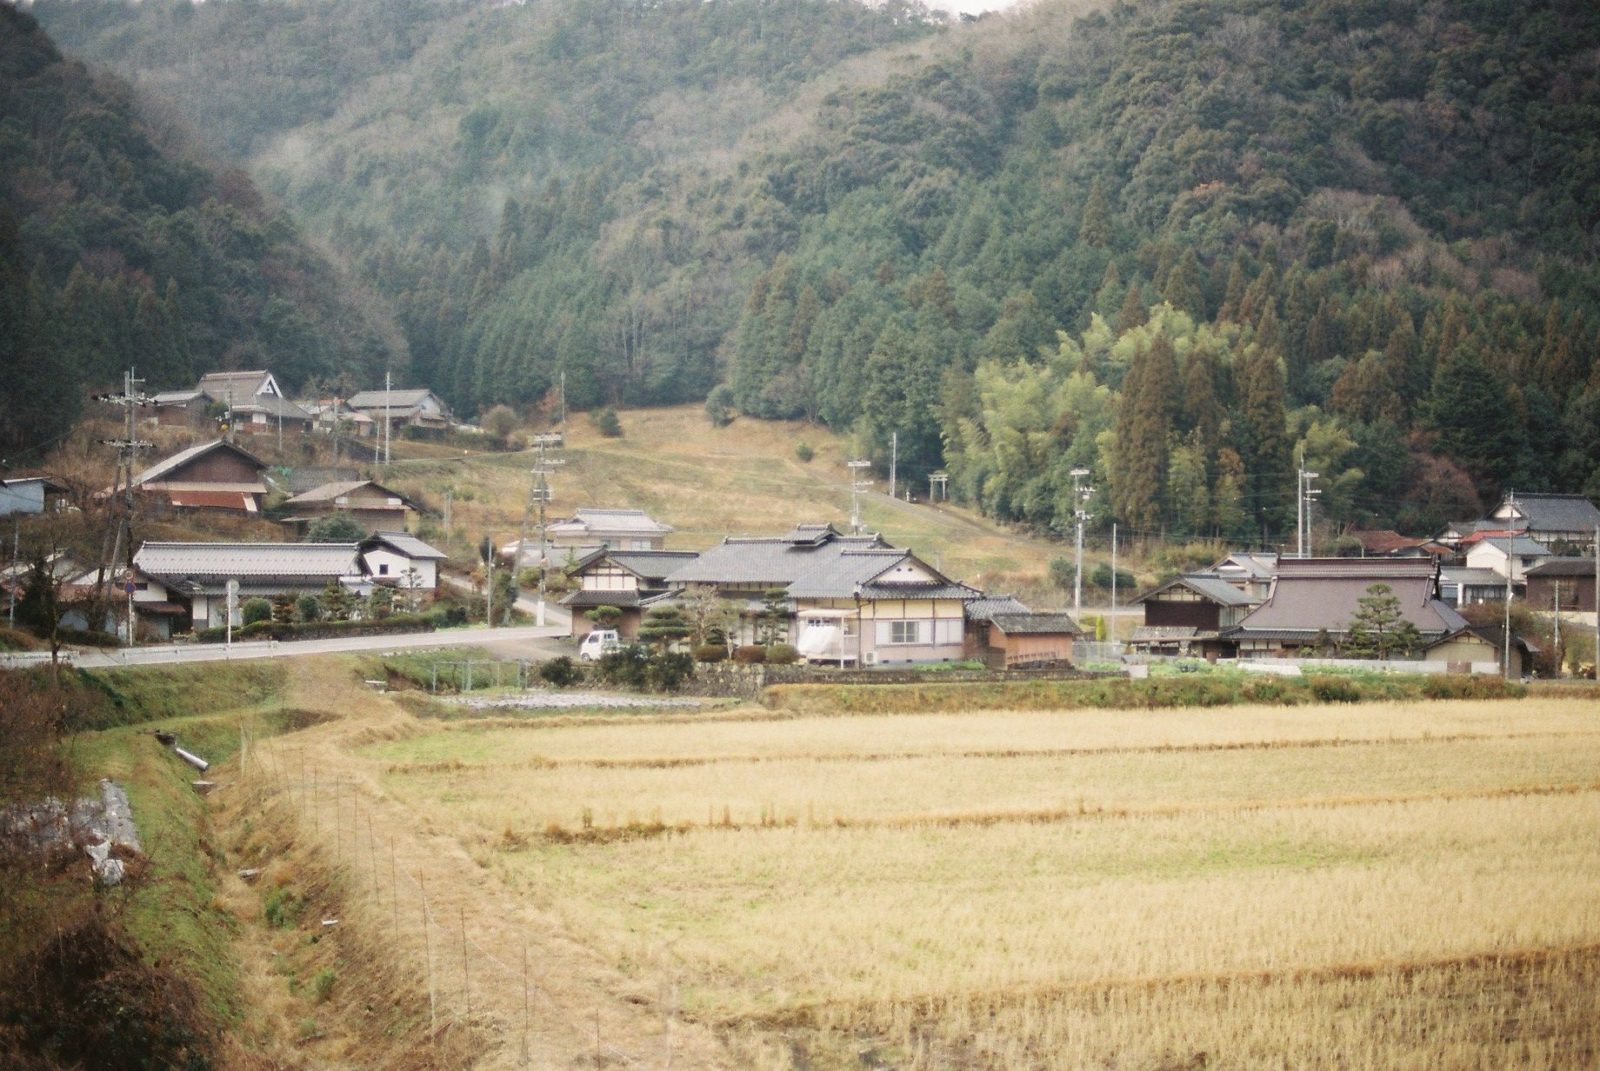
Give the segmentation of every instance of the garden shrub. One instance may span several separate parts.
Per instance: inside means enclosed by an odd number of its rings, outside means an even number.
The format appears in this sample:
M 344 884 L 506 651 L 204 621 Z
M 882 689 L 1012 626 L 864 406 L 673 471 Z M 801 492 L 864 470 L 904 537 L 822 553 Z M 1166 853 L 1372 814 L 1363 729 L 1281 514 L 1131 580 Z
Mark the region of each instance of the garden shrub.
M 255 597 L 246 600 L 240 607 L 242 625 L 248 626 L 261 622 L 270 622 L 272 615 L 272 603 L 265 598 Z
M 744 665 L 765 663 L 767 656 L 767 649 L 760 645 L 741 645 L 733 650 L 733 658 L 736 663 Z
M 724 661 L 728 656 L 726 645 L 715 643 L 707 643 L 695 647 L 692 653 L 695 660 L 701 663 L 718 663 Z
M 775 643 L 766 648 L 765 660 L 768 664 L 779 665 L 789 665 L 798 661 L 800 657 L 798 650 L 792 645 L 785 643 Z
M 574 683 L 581 675 L 581 670 L 571 657 L 563 655 L 542 663 L 539 668 L 539 676 L 548 683 L 558 688 L 565 688 Z

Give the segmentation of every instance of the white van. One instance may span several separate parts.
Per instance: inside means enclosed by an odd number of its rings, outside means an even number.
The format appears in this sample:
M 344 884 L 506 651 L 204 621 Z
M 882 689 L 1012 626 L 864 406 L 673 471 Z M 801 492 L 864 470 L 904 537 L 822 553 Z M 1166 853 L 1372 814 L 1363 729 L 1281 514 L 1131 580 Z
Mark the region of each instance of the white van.
M 592 630 L 585 635 L 579 645 L 579 660 L 584 661 L 598 661 L 603 655 L 616 650 L 620 647 L 618 632 L 613 629 Z

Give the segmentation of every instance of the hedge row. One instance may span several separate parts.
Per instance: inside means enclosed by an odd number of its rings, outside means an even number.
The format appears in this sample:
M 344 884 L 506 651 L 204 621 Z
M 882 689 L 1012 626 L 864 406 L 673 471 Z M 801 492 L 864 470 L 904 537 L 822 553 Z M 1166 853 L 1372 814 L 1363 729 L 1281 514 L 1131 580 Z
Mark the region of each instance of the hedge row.
M 268 639 L 282 641 L 334 638 L 341 636 L 395 634 L 427 632 L 461 622 L 452 619 L 456 616 L 446 611 L 436 611 L 421 615 L 394 615 L 380 619 L 356 621 L 324 621 L 282 624 L 265 621 L 233 629 L 233 639 L 243 641 Z M 195 641 L 201 643 L 225 642 L 228 636 L 225 625 L 195 630 Z
M 1136 680 L 1113 678 L 986 683 L 932 682 L 925 684 L 870 686 L 848 685 L 778 685 L 767 688 L 765 701 L 770 707 L 804 712 L 851 713 L 911 713 L 1005 709 L 1028 710 L 1095 708 L 1147 709 L 1255 704 L 1290 705 L 1336 702 L 1365 702 L 1404 699 L 1485 699 L 1522 698 L 1527 689 L 1498 677 L 1457 675 L 1355 678 L 1337 675 L 1311 675 L 1299 678 L 1246 676 L 1232 673 Z

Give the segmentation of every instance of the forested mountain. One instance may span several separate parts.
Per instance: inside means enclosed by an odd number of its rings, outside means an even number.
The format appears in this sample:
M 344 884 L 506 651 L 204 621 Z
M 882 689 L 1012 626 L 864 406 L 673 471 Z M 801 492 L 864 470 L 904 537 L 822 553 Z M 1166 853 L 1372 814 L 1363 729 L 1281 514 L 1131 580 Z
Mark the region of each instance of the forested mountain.
M 1094 470 L 1095 512 L 1136 532 L 1273 538 L 1293 515 L 1296 452 L 1321 475 L 1322 507 L 1338 518 L 1424 527 L 1474 510 L 1505 487 L 1600 491 L 1600 279 L 1600 10 L 1581 0 L 1164 0 L 1089 12 L 1059 4 L 947 28 L 918 8 L 822 1 L 557 0 L 513 6 L 335 0 L 112 4 L 43 0 L 35 9 L 68 46 L 117 68 L 237 156 L 397 308 L 419 375 L 464 407 L 537 400 L 563 371 L 574 403 L 684 401 L 714 391 L 714 406 L 760 416 L 808 416 L 858 431 L 864 448 L 884 456 L 892 432 L 912 472 L 948 466 L 954 492 L 995 515 L 1060 529 L 1071 523 L 1071 468 Z
M 222 367 L 272 367 L 290 384 L 347 372 L 370 384 L 388 363 L 404 370 L 405 341 L 364 305 L 328 263 L 304 244 L 285 215 L 267 206 L 249 177 L 236 169 L 216 169 L 186 147 L 180 135 L 144 117 L 127 85 L 63 58 L 30 16 L 0 4 L 0 448 L 38 448 L 72 425 L 86 390 L 121 386 L 121 371 L 134 366 L 152 389 L 192 386 L 200 373 Z

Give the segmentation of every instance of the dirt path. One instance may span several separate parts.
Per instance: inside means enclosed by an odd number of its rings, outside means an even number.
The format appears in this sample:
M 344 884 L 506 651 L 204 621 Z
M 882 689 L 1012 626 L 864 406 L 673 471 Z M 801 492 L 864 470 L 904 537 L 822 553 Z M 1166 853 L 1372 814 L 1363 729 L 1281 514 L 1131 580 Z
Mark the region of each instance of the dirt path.
M 381 765 L 354 754 L 360 746 L 426 729 L 387 695 L 360 689 L 346 665 L 332 659 L 299 662 L 288 702 L 293 707 L 328 716 L 323 724 L 259 744 L 258 759 L 299 811 L 301 834 L 319 843 L 352 878 L 347 920 L 383 935 L 419 993 L 427 994 L 431 978 L 437 1026 L 468 1024 L 489 1048 L 476 1067 L 636 1067 L 733 1068 L 733 1061 L 710 1031 L 676 1019 L 661 993 L 647 992 L 564 934 L 555 918 L 521 899 L 471 857 L 458 832 L 390 797 L 381 786 Z

